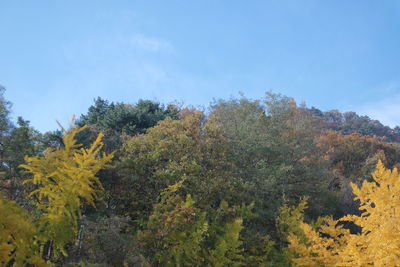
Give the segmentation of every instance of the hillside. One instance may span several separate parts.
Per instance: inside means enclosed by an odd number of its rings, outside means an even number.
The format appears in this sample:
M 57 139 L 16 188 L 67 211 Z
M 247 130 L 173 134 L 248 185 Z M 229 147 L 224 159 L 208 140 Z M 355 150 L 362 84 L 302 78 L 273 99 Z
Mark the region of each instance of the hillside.
M 16 126 L 10 119 L 11 104 L 3 97 L 3 90 L 0 100 L 0 134 L 1 156 L 0 198 L 1 224 L 5 230 L 0 235 L 0 263 L 5 266 L 33 264 L 39 266 L 290 266 L 299 262 L 310 266 L 317 261 L 311 251 L 306 258 L 304 243 L 311 242 L 311 234 L 329 223 L 323 216 L 331 216 L 329 220 L 335 220 L 349 214 L 359 215 L 361 202 L 354 199 L 357 186 L 380 179 L 385 167 L 391 169 L 400 166 L 400 127 L 393 129 L 365 116 L 360 116 L 353 112 L 325 111 L 296 104 L 292 98 L 268 92 L 263 99 L 253 100 L 243 97 L 215 101 L 204 111 L 188 106 L 164 105 L 150 100 L 140 100 L 136 103 L 113 103 L 100 98 L 68 128 L 42 134 L 22 118 L 18 118 Z M 348 220 L 343 225 L 347 232 L 343 236 L 361 232 L 359 220 Z M 313 224 L 312 228 L 306 228 L 302 221 Z M 375 176 L 371 176 L 378 164 Z M 331 263 L 337 260 L 333 254 Z M 320 264 L 327 264 L 318 258 Z

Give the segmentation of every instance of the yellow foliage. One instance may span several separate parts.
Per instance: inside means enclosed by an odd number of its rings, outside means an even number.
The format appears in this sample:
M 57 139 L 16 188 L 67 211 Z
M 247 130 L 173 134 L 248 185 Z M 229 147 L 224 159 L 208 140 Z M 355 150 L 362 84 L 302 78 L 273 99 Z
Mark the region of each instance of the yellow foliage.
M 309 225 L 303 223 L 301 227 L 305 233 L 308 239 L 305 243 L 300 241 L 295 235 L 289 235 L 290 247 L 300 256 L 295 261 L 297 265 L 302 266 L 400 266 L 400 260 L 400 176 L 397 169 L 390 170 L 386 169 L 381 161 L 379 161 L 375 170 L 372 175 L 373 182 L 364 181 L 360 188 L 352 184 L 353 191 L 356 196 L 355 199 L 360 201 L 360 211 L 362 211 L 361 216 L 351 215 L 346 216 L 337 221 L 330 218 L 326 218 L 324 224 L 317 232 Z M 351 222 L 361 227 L 361 232 L 357 234 L 353 234 L 348 230 L 342 227 L 343 222 Z
M 38 248 L 38 241 L 36 237 L 37 230 L 29 215 L 13 201 L 6 201 L 0 194 L 0 266 L 8 266 L 10 261 L 14 261 L 14 266 L 22 266 L 26 263 L 34 265 L 38 267 L 45 266 L 49 266 L 40 258 L 40 251 Z
M 93 206 L 99 192 L 103 189 L 99 180 L 96 176 L 97 172 L 103 168 L 108 167 L 107 163 L 111 161 L 113 154 L 99 154 L 103 146 L 102 139 L 103 135 L 100 134 L 92 145 L 87 149 L 76 143 L 75 137 L 79 132 L 83 131 L 85 127 L 73 128 L 65 132 L 63 139 L 64 147 L 53 148 L 45 151 L 43 156 L 26 157 L 26 164 L 20 166 L 26 169 L 33 175 L 32 179 L 25 181 L 32 183 L 37 189 L 30 193 L 37 200 L 35 204 L 42 213 L 38 223 L 39 231 L 43 239 L 50 243 L 54 250 L 54 255 L 56 258 L 59 251 L 66 256 L 65 245 L 76 237 L 77 229 L 77 222 L 80 214 L 82 199 Z

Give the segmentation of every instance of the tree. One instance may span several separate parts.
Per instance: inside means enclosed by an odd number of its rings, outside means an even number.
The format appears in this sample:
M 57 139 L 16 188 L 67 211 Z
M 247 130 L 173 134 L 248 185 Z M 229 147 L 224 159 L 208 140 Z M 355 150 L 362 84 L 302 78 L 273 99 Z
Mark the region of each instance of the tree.
M 147 100 L 139 100 L 135 105 L 123 103 L 109 103 L 108 101 L 99 97 L 95 100 L 95 104 L 89 107 L 87 114 L 81 115 L 77 125 L 83 126 L 86 125 L 90 127 L 77 136 L 83 144 L 90 144 L 100 131 L 105 134 L 105 147 L 106 151 L 113 151 L 119 148 L 122 144 L 121 136 L 124 135 L 132 136 L 140 133 L 144 133 L 148 128 L 155 126 L 157 122 L 169 117 L 176 119 L 178 118 L 178 109 L 176 106 L 172 105 L 165 106 L 153 101 Z
M 375 168 L 378 160 L 382 160 L 386 166 L 392 168 L 396 166 L 396 163 L 400 161 L 400 145 L 397 143 L 387 143 L 384 138 L 380 137 L 364 136 L 358 133 L 354 133 L 347 135 L 332 131 L 324 131 L 318 139 L 317 144 L 324 153 L 323 157 L 328 160 L 335 175 L 335 179 L 331 182 L 330 189 L 336 191 L 341 204 L 337 206 L 335 214 L 332 213 L 336 218 L 345 214 L 357 212 L 358 208 L 358 203 L 353 201 L 353 194 L 349 183 L 352 182 L 360 185 L 365 180 L 369 180 L 371 175 Z
M 29 125 L 29 121 L 24 120 L 22 117 L 18 117 L 17 123 L 18 127 L 13 126 L 10 130 L 6 138 L 4 138 L 3 165 L 5 172 L 5 177 L 8 182 L 8 198 L 21 200 L 22 194 L 24 190 L 24 186 L 22 185 L 25 175 L 21 168 L 18 168 L 20 164 L 24 163 L 24 156 L 32 156 L 38 154 L 41 148 L 40 146 L 41 135 Z
M 223 199 L 233 204 L 241 204 L 241 202 L 233 202 L 234 194 L 232 194 L 235 185 L 229 174 L 229 163 L 226 157 L 226 147 L 219 128 L 215 123 L 206 121 L 203 113 L 195 110 L 182 110 L 180 121 L 167 118 L 148 130 L 146 134 L 139 135 L 129 138 L 124 145 L 119 169 L 119 173 L 123 179 L 119 191 L 119 202 L 124 213 L 130 215 L 134 220 L 148 216 L 155 202 L 160 191 L 164 188 L 174 184 L 181 179 L 187 178 L 187 182 L 183 185 L 183 189 L 197 198 L 198 203 L 201 207 L 211 209 L 217 208 Z
M 206 212 L 195 206 L 195 202 L 190 194 L 183 197 L 177 193 L 186 179 L 182 179 L 175 184 L 168 187 L 161 192 L 160 197 L 160 201 L 155 205 L 144 230 L 138 232 L 138 239 L 148 260 L 155 266 L 243 266 L 242 243 L 240 239 L 240 233 L 243 228 L 243 220 L 240 216 L 227 219 L 221 219 L 227 216 L 228 205 L 226 202 L 222 202 L 216 213 L 216 217 L 210 220 L 207 215 Z M 243 211 L 249 208 L 244 207 Z
M 301 266 L 396 266 L 400 260 L 400 256 L 398 252 L 400 251 L 400 215 L 398 210 L 400 206 L 400 176 L 396 168 L 392 170 L 385 169 L 383 163 L 379 161 L 375 170 L 372 175 L 373 182 L 364 181 L 361 187 L 352 184 L 353 191 L 356 197 L 355 200 L 360 201 L 360 215 L 347 215 L 338 220 L 328 217 L 320 228 L 315 230 L 310 225 L 303 223 L 301 227 L 305 233 L 307 238 L 307 242 L 302 242 L 294 235 L 289 236 L 290 246 L 300 256 L 294 261 Z M 343 227 L 343 222 L 349 222 L 353 223 L 361 228 L 360 232 L 353 233 Z
M 4 137 L 6 135 L 12 124 L 10 121 L 9 116 L 11 107 L 11 103 L 4 98 L 5 87 L 4 89 L 4 87 L 0 85 L 0 137 Z
M 6 163 L 7 158 L 5 144 L 8 137 L 9 133 L 13 126 L 11 122 L 9 117 L 11 105 L 11 103 L 4 98 L 5 88 L 0 85 L 0 189 L 5 189 L 9 190 L 9 177 L 8 173 L 9 169 Z
M 327 204 L 331 197 L 328 191 L 328 185 L 332 178 L 329 168 L 329 162 L 322 157 L 322 151 L 317 145 L 316 140 L 320 133 L 317 127 L 318 121 L 302 106 L 298 107 L 293 99 L 275 94 L 269 93 L 263 101 L 255 100 L 250 100 L 244 97 L 227 101 L 221 100 L 213 104 L 210 117 L 219 127 L 227 143 L 227 157 L 230 161 L 233 179 L 237 181 L 244 188 L 236 197 L 247 203 L 255 201 L 255 212 L 258 216 L 253 220 L 253 228 L 266 234 L 275 233 L 275 220 L 279 208 L 283 203 L 283 195 L 291 205 L 304 195 L 309 195 L 311 209 L 307 212 L 315 216 L 330 212 L 331 204 Z
M 60 254 L 66 256 L 65 245 L 74 239 L 77 232 L 78 222 L 81 212 L 81 204 L 83 199 L 89 204 L 94 206 L 99 193 L 102 189 L 102 185 L 96 175 L 103 167 L 108 167 L 107 163 L 112 160 L 113 154 L 105 154 L 98 156 L 103 146 L 101 139 L 104 135 L 100 134 L 92 145 L 86 149 L 77 144 L 75 138 L 76 134 L 84 130 L 85 126 L 80 128 L 73 128 L 66 132 L 63 139 L 64 148 L 50 148 L 44 152 L 44 156 L 25 157 L 27 163 L 20 166 L 26 169 L 33 175 L 32 179 L 25 181 L 31 183 L 37 187 L 31 194 L 38 200 L 35 203 L 38 209 L 43 213 L 39 221 L 39 229 L 45 233 L 46 239 L 50 242 L 47 259 L 50 259 L 51 247 L 54 247 L 54 255 L 56 259 Z
M 128 266 L 147 266 L 143 255 L 141 255 L 137 245 L 132 237 L 132 233 L 129 231 L 130 219 L 129 217 L 112 216 L 106 216 L 100 212 L 84 216 L 80 222 L 80 226 L 77 243 L 74 249 L 70 254 L 74 255 L 74 259 L 86 262 L 96 266 L 96 264 L 110 266 L 124 266 L 124 264 L 128 264 Z
M 309 113 L 319 119 L 320 119 L 320 128 L 326 130 L 333 130 L 341 133 L 346 135 L 354 133 L 358 133 L 362 135 L 385 137 L 389 142 L 400 142 L 400 134 L 398 130 L 398 127 L 392 128 L 385 126 L 377 120 L 373 120 L 367 116 L 360 116 L 354 112 L 348 112 L 342 113 L 337 110 L 332 110 L 323 112 L 313 107 L 307 110 Z
M 38 230 L 30 215 L 24 210 L 14 201 L 7 201 L 0 195 L 0 244 L 0 264 L 3 266 L 23 266 L 26 264 L 31 264 L 39 267 L 48 265 L 41 257 L 41 251 L 39 246 L 40 242 L 40 236 L 38 236 Z
M 207 235 L 208 227 L 208 223 L 205 216 L 205 213 L 194 207 L 194 202 L 191 196 L 187 195 L 185 199 L 175 193 L 181 186 L 184 180 L 182 180 L 162 191 L 160 202 L 156 204 L 144 231 L 140 231 L 137 238 L 144 249 L 145 256 L 154 264 L 158 266 L 201 266 L 202 258 L 202 244 Z

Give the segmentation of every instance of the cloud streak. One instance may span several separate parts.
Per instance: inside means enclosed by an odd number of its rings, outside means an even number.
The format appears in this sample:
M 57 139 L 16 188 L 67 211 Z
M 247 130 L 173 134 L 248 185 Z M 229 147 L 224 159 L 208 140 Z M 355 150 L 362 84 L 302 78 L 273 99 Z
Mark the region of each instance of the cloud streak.
M 149 37 L 139 34 L 137 35 L 136 35 L 132 38 L 131 43 L 138 49 L 150 52 L 158 53 L 162 52 L 166 52 L 170 53 L 175 51 L 175 50 L 172 44 L 168 41 L 152 37 Z

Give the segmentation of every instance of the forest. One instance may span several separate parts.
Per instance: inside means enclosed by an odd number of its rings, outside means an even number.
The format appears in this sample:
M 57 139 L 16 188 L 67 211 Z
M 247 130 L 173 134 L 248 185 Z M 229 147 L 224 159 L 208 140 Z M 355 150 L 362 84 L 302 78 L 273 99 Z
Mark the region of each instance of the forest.
M 287 96 L 271 92 L 256 100 L 242 96 L 216 100 L 203 109 L 187 105 L 164 104 L 149 100 L 140 100 L 132 103 L 114 102 L 98 97 L 85 113 L 71 119 L 70 125 L 60 125 L 58 130 L 42 133 L 20 116 L 14 123 L 10 116 L 12 106 L 1 89 L 0 101 L 0 266 L 269 266 L 397 266 L 400 261 L 400 175 L 397 169 L 400 165 L 400 127 L 389 128 L 378 121 L 354 112 L 324 111 L 299 103 Z

